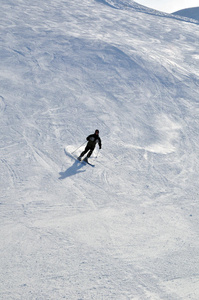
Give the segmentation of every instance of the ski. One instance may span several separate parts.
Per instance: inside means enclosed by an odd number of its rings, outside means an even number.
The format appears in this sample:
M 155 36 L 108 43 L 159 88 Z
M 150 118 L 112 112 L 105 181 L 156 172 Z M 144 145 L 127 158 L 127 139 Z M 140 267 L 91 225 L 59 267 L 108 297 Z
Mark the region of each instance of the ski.
M 74 155 L 69 152 L 64 148 L 64 151 L 66 155 L 72 159 L 76 160 L 81 163 L 85 165 L 87 164 L 91 166 L 91 167 L 95 167 L 96 166 L 92 164 L 83 160 L 81 161 L 79 160 L 77 156 Z
M 77 157 L 77 160 L 81 162 L 81 163 L 88 164 L 93 167 L 96 166 L 90 163 L 86 160 L 83 159 L 82 161 L 80 157 Z
M 82 163 L 86 165 L 87 164 L 90 165 L 90 166 L 95 167 L 95 165 L 90 163 L 83 160 L 83 161 L 80 161 Z M 78 160 L 79 161 L 79 160 Z

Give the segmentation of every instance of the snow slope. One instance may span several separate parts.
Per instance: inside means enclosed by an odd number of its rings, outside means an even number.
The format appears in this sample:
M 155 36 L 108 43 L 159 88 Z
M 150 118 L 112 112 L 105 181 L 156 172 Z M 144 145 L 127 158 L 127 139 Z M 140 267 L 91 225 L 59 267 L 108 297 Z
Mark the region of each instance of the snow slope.
M 199 161 L 199 67 L 199 24 L 173 16 L 153 11 L 130 0 L 97 0 L 63 0 L 25 1 L 1 0 L 1 30 L 0 127 L 1 131 L 0 154 L 0 212 L 1 216 L 0 299 L 24 299 L 170 299 L 199 299 L 199 187 L 198 183 Z M 78 148 L 76 155 L 84 148 L 83 144 L 87 135 L 94 132 L 97 127 L 100 131 L 102 150 L 96 149 L 91 160 L 95 167 L 85 166 L 65 154 L 64 150 L 71 152 Z
M 178 16 L 176 15 L 180 16 L 194 19 L 199 21 L 199 7 L 193 7 L 185 9 L 184 9 L 174 12 L 175 15 Z

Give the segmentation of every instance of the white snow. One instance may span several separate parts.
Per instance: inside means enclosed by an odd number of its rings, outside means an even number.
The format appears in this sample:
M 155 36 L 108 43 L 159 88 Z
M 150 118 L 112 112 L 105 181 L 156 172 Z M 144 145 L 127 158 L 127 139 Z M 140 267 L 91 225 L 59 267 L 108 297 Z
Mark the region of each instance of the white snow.
M 128 0 L 59 0 L 27 1 L 1 0 L 0 24 L 1 30 L 0 66 L 1 70 L 0 85 L 0 218 L 1 222 L 0 265 L 1 271 L 0 298 L 4 300 L 51 299 L 110 299 L 121 300 L 125 299 L 156 300 L 199 299 L 199 186 L 198 182 L 199 164 L 199 22 L 151 10 Z M 64 149 L 77 155 L 84 149 L 85 138 L 99 128 L 103 148 L 98 152 L 98 146 L 90 160 L 96 167 L 85 166 L 64 153 Z

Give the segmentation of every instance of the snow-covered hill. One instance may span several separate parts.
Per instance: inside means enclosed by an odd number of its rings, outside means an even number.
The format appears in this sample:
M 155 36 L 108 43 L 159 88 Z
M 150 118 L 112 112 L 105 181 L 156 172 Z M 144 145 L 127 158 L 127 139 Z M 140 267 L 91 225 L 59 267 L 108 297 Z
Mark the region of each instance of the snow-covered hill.
M 199 7 L 192 7 L 190 8 L 184 9 L 174 12 L 174 14 L 180 16 L 189 18 L 194 19 L 199 21 Z
M 0 175 L 1 253 L 0 264 L 1 272 L 0 299 L 121 299 L 199 299 L 199 187 L 198 183 L 199 161 L 199 68 L 199 28 L 197 23 L 175 16 L 154 11 L 129 0 L 83 0 L 25 1 L 1 0 L 1 30 L 0 127 L 1 131 L 0 154 Z M 91 160 L 95 167 L 85 166 L 65 154 L 64 149 L 77 155 L 84 149 L 86 137 L 97 128 L 101 131 L 102 150 L 96 149 Z

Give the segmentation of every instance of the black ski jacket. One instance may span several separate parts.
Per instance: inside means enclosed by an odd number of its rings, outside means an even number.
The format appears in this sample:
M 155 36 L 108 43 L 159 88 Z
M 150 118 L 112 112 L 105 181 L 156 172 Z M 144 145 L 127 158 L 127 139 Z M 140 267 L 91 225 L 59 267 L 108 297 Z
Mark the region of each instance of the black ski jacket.
M 102 145 L 101 140 L 99 136 L 95 134 L 92 134 L 90 135 L 86 138 L 88 142 L 87 146 L 92 149 L 94 149 L 96 145 L 97 142 L 99 146 L 99 149 L 101 149 Z

